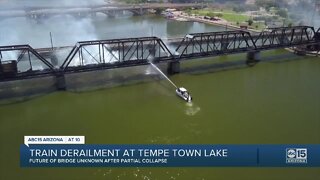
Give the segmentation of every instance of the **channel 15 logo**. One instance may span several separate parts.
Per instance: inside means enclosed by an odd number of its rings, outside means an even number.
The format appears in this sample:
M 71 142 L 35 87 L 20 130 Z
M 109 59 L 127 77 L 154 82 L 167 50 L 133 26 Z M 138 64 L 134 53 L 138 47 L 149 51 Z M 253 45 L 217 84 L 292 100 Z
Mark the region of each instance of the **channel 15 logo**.
M 305 148 L 287 148 L 286 151 L 286 163 L 307 163 L 307 149 Z

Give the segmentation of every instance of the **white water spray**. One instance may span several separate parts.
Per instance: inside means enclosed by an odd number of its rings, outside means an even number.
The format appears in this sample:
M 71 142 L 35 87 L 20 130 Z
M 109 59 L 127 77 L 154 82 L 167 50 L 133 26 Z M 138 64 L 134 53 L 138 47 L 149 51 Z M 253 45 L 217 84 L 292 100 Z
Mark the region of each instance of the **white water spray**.
M 176 89 L 178 88 L 175 83 L 172 82 L 160 69 L 155 65 L 151 62 L 149 63 L 159 72 L 173 85 Z

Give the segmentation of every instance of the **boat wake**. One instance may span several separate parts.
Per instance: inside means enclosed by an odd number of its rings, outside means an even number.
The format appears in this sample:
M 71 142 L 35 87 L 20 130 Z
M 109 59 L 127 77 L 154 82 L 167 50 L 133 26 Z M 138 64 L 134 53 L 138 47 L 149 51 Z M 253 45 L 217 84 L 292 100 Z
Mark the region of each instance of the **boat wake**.
M 185 114 L 189 116 L 193 116 L 197 114 L 201 109 L 199 106 L 191 102 L 187 102 L 186 105 Z

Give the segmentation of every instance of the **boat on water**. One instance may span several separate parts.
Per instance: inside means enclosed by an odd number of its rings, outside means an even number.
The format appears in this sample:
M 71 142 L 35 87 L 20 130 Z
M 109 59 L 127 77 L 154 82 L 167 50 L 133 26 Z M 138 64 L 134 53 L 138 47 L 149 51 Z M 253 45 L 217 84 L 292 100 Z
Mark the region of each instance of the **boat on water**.
M 189 92 L 183 87 L 180 87 L 176 89 L 176 94 L 184 100 L 188 102 L 191 102 L 192 100 L 192 98 Z

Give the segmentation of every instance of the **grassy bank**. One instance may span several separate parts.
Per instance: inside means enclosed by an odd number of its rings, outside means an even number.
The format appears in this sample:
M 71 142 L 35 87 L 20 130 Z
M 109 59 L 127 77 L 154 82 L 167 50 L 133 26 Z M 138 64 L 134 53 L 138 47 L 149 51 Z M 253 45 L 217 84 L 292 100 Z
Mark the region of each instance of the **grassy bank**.
M 251 17 L 245 14 L 238 13 L 234 11 L 226 9 L 227 10 L 221 9 L 203 9 L 195 10 L 189 9 L 185 11 L 185 12 L 190 15 L 194 14 L 195 15 L 201 16 L 218 17 L 223 19 L 227 21 L 232 25 L 239 26 L 242 24 L 248 24 L 248 22 L 251 18 Z M 260 30 L 265 28 L 265 27 L 264 23 L 258 22 L 253 22 L 251 26 L 248 28 Z

